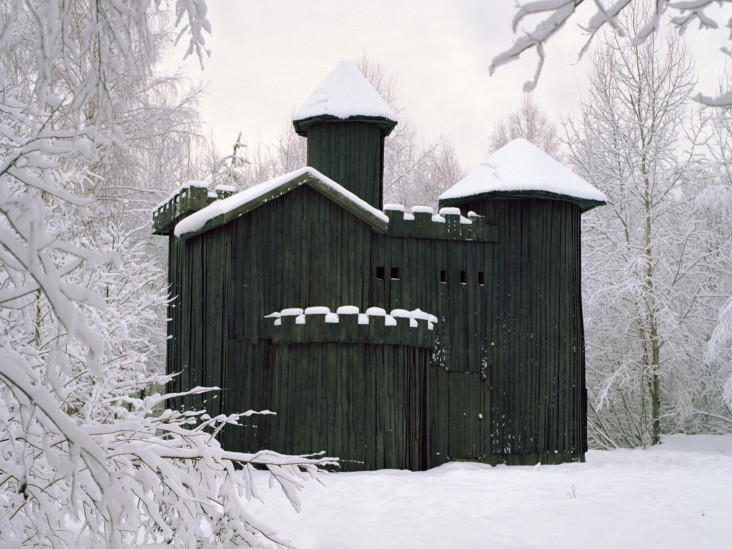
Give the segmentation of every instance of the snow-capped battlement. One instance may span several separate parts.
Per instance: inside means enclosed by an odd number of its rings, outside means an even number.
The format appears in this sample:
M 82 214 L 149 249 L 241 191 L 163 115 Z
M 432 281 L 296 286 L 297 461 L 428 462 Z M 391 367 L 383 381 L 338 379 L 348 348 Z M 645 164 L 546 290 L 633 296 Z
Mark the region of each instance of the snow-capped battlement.
M 191 214 L 200 210 L 217 200 L 221 200 L 230 196 L 236 192 L 236 188 L 229 185 L 217 185 L 213 191 L 208 191 L 208 182 L 198 181 L 190 181 L 182 185 L 165 200 L 158 205 L 153 212 L 153 225 L 155 234 L 168 234 L 177 222 Z
M 498 231 L 496 226 L 488 224 L 484 218 L 470 211 L 465 217 L 457 207 L 445 207 L 440 209 L 437 215 L 432 208 L 427 206 L 413 206 L 409 214 L 402 205 L 386 204 L 383 209 L 389 218 L 389 224 L 387 230 L 387 236 L 413 238 L 491 242 L 498 242 Z
M 217 185 L 212 191 L 208 191 L 209 183 L 201 181 L 190 181 L 182 185 L 165 200 L 158 205 L 153 212 L 153 225 L 155 234 L 168 234 L 178 221 L 204 208 L 215 201 L 225 199 L 237 192 L 235 187 L 230 185 Z
M 396 345 L 404 345 L 430 348 L 434 346 L 434 328 L 438 318 L 419 309 L 410 311 L 402 309 L 394 309 L 387 313 L 383 308 L 375 307 L 368 308 L 362 314 L 356 306 L 343 306 L 332 312 L 327 307 L 289 308 L 269 314 L 265 318 L 273 323 L 273 343 L 366 343 Z
M 207 184 L 200 182 L 195 182 L 191 181 L 183 185 L 176 191 L 164 202 L 158 205 L 153 214 L 153 225 L 155 234 L 166 234 L 170 231 L 177 221 L 207 206 L 210 201 L 208 194 Z

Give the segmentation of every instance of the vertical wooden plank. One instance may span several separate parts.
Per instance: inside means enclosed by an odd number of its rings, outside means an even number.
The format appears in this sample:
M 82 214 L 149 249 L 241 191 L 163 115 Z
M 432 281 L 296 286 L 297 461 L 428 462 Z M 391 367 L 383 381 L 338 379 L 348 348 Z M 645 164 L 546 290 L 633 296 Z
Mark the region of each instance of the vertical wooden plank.
M 468 371 L 477 373 L 481 372 L 481 355 L 480 350 L 482 338 L 480 333 L 481 323 L 480 313 L 481 309 L 481 304 L 478 281 L 478 269 L 477 264 L 480 251 L 479 245 L 471 243 L 463 243 L 466 250 L 466 261 L 467 279 L 465 307 L 464 312 L 467 322 L 466 326 Z
M 530 391 L 530 349 L 531 316 L 533 312 L 530 308 L 530 296 L 533 291 L 531 273 L 531 250 L 532 218 L 535 214 L 536 199 L 520 201 L 521 205 L 521 267 L 522 273 L 520 291 L 520 322 L 518 346 L 520 350 L 520 360 L 521 366 L 518 387 L 520 402 L 520 408 L 519 431 L 517 439 L 519 444 L 518 452 L 525 453 L 529 451 L 529 433 L 531 418 L 531 406 L 529 401 Z
M 560 273 L 555 271 L 556 275 L 553 278 L 553 285 L 552 322 L 556 335 L 553 339 L 551 349 L 551 362 L 549 366 L 550 373 L 549 386 L 548 420 L 549 424 L 549 440 L 547 445 L 550 452 L 558 450 L 559 429 L 558 424 L 558 381 L 560 360 L 561 316 L 560 308 L 561 288 Z M 552 254 L 556 257 L 561 257 L 561 219 L 555 215 L 551 215 L 552 231 Z
M 203 327 L 202 322 L 203 318 L 203 305 L 205 301 L 204 287 L 202 281 L 202 267 L 205 263 L 204 249 L 202 245 L 202 236 L 191 238 L 190 248 L 191 254 L 191 271 L 192 275 L 190 279 L 191 301 L 189 324 L 191 330 L 190 345 L 190 352 L 188 368 L 188 390 L 202 385 L 205 373 L 203 360 L 204 346 Z M 202 398 L 200 394 L 188 397 L 189 408 L 200 409 Z

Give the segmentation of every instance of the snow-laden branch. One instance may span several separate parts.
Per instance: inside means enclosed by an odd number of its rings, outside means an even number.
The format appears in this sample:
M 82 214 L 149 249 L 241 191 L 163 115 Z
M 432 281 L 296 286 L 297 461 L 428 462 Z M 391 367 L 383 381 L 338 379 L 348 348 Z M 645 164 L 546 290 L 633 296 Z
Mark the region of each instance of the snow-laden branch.
M 646 2 L 642 0 L 617 0 L 606 8 L 600 0 L 594 0 L 595 13 L 591 15 L 587 23 L 578 25 L 588 34 L 588 39 L 579 52 L 579 58 L 583 57 L 598 32 L 606 26 L 620 36 L 626 36 L 626 31 L 617 18 L 628 9 L 637 9 L 642 15 L 645 22 L 630 36 L 629 47 L 638 46 L 658 31 L 663 23 L 664 16 L 670 13 L 669 22 L 683 32 L 689 24 L 696 21 L 701 29 L 715 29 L 720 28 L 719 15 L 710 15 L 707 10 L 714 4 L 722 6 L 729 5 L 732 0 L 692 0 L 675 2 L 667 0 L 657 0 L 653 2 Z M 559 32 L 577 11 L 577 7 L 586 0 L 537 0 L 519 4 L 512 22 L 513 31 L 519 34 L 512 46 L 494 57 L 490 67 L 491 74 L 500 66 L 518 59 L 522 53 L 535 47 L 538 55 L 537 68 L 533 79 L 523 84 L 524 91 L 529 91 L 535 88 L 543 66 L 545 56 L 544 44 Z M 700 93 L 694 98 L 703 104 L 716 107 L 728 108 L 732 107 L 732 92 L 727 92 L 717 97 L 711 97 Z M 530 17 L 540 17 L 539 21 L 533 28 L 519 30 L 519 25 Z M 729 28 L 732 36 L 732 16 L 724 25 Z M 724 53 L 730 54 L 729 49 L 723 49 Z
M 70 545 L 81 534 L 112 547 L 125 547 L 131 544 L 173 541 L 182 546 L 202 546 L 219 539 L 258 547 L 265 538 L 285 547 L 286 543 L 246 513 L 241 497 L 256 497 L 252 474 L 254 467 L 265 467 L 296 509 L 300 506 L 298 494 L 307 479 L 324 466 L 337 466 L 337 459 L 320 456 L 286 456 L 267 451 L 252 453 L 229 452 L 220 447 L 211 433 L 220 424 L 237 425 L 240 414 L 205 419 L 205 414 L 184 414 L 170 410 L 157 414 L 150 404 L 162 402 L 167 398 L 130 399 L 133 409 L 126 419 L 108 423 L 91 422 L 79 424 L 60 408 L 57 398 L 45 388 L 31 364 L 22 355 L 0 347 L 0 394 L 5 403 L 17 409 L 24 420 L 21 425 L 0 417 L 12 440 L 12 450 L 24 464 L 21 469 L 9 470 L 0 488 L 0 492 L 7 500 L 4 517 L 0 519 L 0 541 L 24 540 L 24 532 L 35 530 L 40 522 L 48 523 L 55 539 Z M 71 509 L 76 510 L 71 522 L 80 521 L 81 528 L 70 527 L 63 515 Z M 245 468 L 246 474 L 238 473 L 234 466 Z M 225 531 L 218 531 L 222 524 L 228 525 Z
M 543 44 L 560 29 L 574 12 L 578 3 L 583 0 L 558 1 L 546 0 L 548 1 L 532 2 L 522 5 L 513 20 L 514 33 L 522 20 L 530 14 L 551 12 L 549 16 L 538 24 L 532 31 L 528 31 L 518 38 L 512 47 L 492 59 L 489 73 L 493 74 L 498 67 L 516 59 L 525 51 L 532 48 L 536 48 L 539 58 L 536 71 L 533 80 L 524 83 L 523 90 L 527 93 L 535 88 L 543 66 L 544 58 Z
M 732 91 L 722 93 L 717 97 L 705 95 L 700 93 L 692 97 L 692 99 L 702 104 L 713 107 L 732 108 Z

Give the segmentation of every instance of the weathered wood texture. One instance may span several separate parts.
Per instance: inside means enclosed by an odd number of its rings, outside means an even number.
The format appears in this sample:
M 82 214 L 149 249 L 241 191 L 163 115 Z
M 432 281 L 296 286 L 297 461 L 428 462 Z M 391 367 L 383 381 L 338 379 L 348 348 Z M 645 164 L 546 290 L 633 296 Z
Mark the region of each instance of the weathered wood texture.
M 322 451 L 341 457 L 341 470 L 400 468 L 419 470 L 426 468 L 426 381 L 429 358 L 434 342 L 424 321 L 418 328 L 409 328 L 409 319 L 398 319 L 398 326 L 385 326 L 382 317 L 371 317 L 369 326 L 356 324 L 357 317 L 341 315 L 339 324 L 324 324 L 322 316 L 310 315 L 304 325 L 294 325 L 294 317 L 284 317 L 282 326 L 274 329 L 271 385 L 266 398 L 266 407 L 279 413 L 259 424 L 266 447 L 281 452 L 299 454 Z
M 499 240 L 491 273 L 493 281 L 493 302 L 487 313 L 494 325 L 491 329 L 489 363 L 496 366 L 490 370 L 491 396 L 490 463 L 554 463 L 583 459 L 586 449 L 586 402 L 583 328 L 580 287 L 580 211 L 577 205 L 562 201 L 537 199 L 507 200 L 494 199 L 464 204 L 465 208 L 484 214 L 488 220 L 499 227 Z
M 185 240 L 172 239 L 171 273 L 180 273 L 171 286 L 174 295 L 169 348 L 178 350 L 169 354 L 168 372 L 181 372 L 171 389 L 184 390 L 200 385 L 215 385 L 223 388 L 220 396 L 207 395 L 209 413 L 230 413 L 268 408 L 263 395 L 271 389 L 271 322 L 262 322 L 266 314 L 299 304 L 327 306 L 334 310 L 342 304 L 360 304 L 367 301 L 361 281 L 367 266 L 368 255 L 355 253 L 370 242 L 371 229 L 367 224 L 308 186 L 304 185 L 230 222 Z M 266 447 L 263 435 L 257 432 L 258 423 L 270 421 L 267 416 L 254 416 L 246 420 L 247 427 L 226 429 L 225 443 L 235 450 L 252 450 Z M 190 397 L 184 404 L 189 408 L 200 403 L 200 397 Z
M 170 389 L 183 390 L 200 385 L 222 386 L 221 394 L 186 398 L 185 408 L 205 404 L 210 414 L 256 409 L 276 411 L 277 415 L 253 416 L 224 431 L 223 443 L 233 450 L 251 451 L 266 448 L 296 453 L 321 451 L 344 458 L 345 469 L 393 467 L 429 468 L 454 459 L 516 464 L 556 463 L 583 459 L 586 448 L 586 405 L 582 316 L 580 296 L 579 211 L 577 204 L 545 199 L 475 201 L 463 206 L 486 217 L 472 228 L 455 216 L 442 221 L 425 212 L 397 221 L 399 212 L 388 212 L 394 224 L 384 235 L 306 184 L 233 220 L 185 240 L 170 239 L 171 294 L 168 371 L 181 373 Z M 342 306 L 419 309 L 437 315 L 436 344 L 431 350 L 409 342 L 387 341 L 376 336 L 323 336 L 323 330 L 282 339 L 265 315 L 285 308 L 315 306 Z
M 456 231 L 448 223 L 434 220 L 432 213 L 416 212 L 413 219 L 404 220 L 399 211 L 390 213 L 390 228 L 385 236 L 372 234 L 371 303 L 386 308 L 422 309 L 439 317 L 436 327 L 437 341 L 428 378 L 428 466 L 432 467 L 453 459 L 487 460 L 489 439 L 486 428 L 490 415 L 490 383 L 487 375 L 494 363 L 488 340 L 492 327 L 488 313 L 491 309 L 491 267 L 494 263 L 496 228 L 482 223 L 457 227 L 468 240 L 451 239 L 449 230 Z M 380 266 L 387 275 L 382 280 L 373 275 Z M 399 278 L 388 275 L 395 270 L 399 272 Z M 389 235 L 407 234 L 406 238 Z
M 307 164 L 335 181 L 378 209 L 382 208 L 383 192 L 384 129 L 371 123 L 349 121 L 345 122 L 332 121 L 314 125 L 308 129 Z
M 168 201 L 156 208 L 153 212 L 153 227 L 155 234 L 165 235 L 170 233 L 177 222 L 188 215 L 203 208 L 209 203 L 209 199 L 207 189 L 202 186 L 189 184 L 181 187 Z

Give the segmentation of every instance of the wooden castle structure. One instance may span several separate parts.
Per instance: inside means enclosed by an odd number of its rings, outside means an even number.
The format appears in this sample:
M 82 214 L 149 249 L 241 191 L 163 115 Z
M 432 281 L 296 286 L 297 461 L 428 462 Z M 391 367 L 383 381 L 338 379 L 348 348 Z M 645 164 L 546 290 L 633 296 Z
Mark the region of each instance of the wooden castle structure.
M 199 386 L 221 386 L 220 395 L 205 402 L 209 415 L 268 409 L 277 415 L 256 415 L 222 433 L 224 446 L 239 451 L 273 450 L 296 454 L 320 452 L 340 457 L 343 470 L 406 468 L 420 471 L 454 459 L 513 464 L 557 463 L 583 460 L 586 449 L 586 403 L 583 328 L 580 288 L 580 214 L 605 202 L 605 196 L 524 140 L 509 143 L 441 197 L 439 214 L 425 207 L 382 206 L 384 141 L 397 122 L 392 111 L 351 63 L 341 63 L 294 115 L 295 130 L 307 138 L 307 167 L 234 194 L 225 187 L 212 194 L 202 184 L 186 184 L 154 212 L 155 233 L 169 236 L 170 302 L 167 371 L 179 373 L 171 389 L 179 392 Z M 190 409 L 203 404 L 195 394 L 179 404 Z

